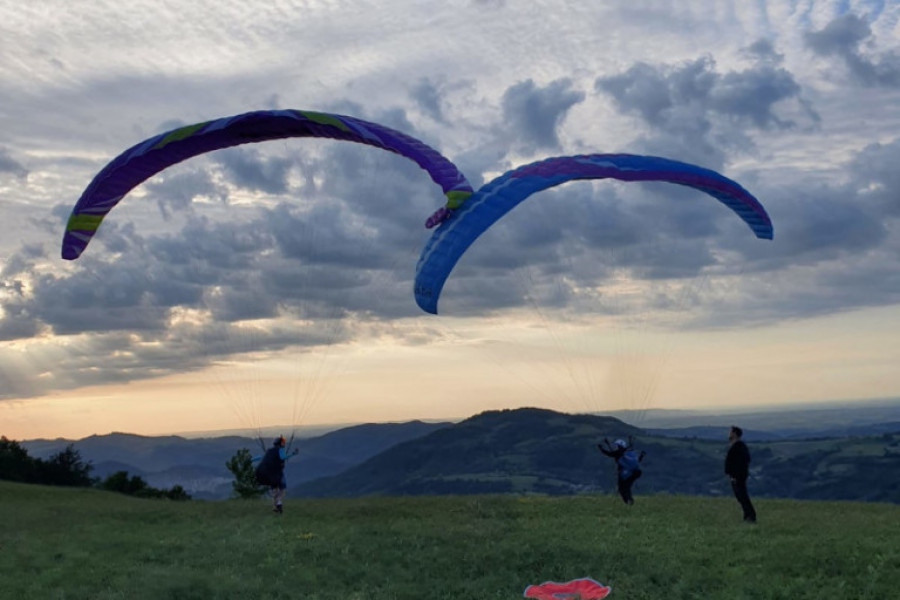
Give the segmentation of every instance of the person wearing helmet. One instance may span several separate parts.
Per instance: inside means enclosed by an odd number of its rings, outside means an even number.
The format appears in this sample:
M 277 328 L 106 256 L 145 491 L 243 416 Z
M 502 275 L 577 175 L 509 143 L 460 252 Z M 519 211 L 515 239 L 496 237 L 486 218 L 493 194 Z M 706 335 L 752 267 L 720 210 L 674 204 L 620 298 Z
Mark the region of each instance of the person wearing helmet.
M 260 461 L 255 472 L 257 482 L 261 485 L 269 487 L 273 498 L 273 511 L 279 514 L 283 513 L 283 500 L 287 487 L 284 469 L 286 461 L 300 451 L 295 448 L 289 455 L 286 449 L 286 441 L 283 435 L 274 440 L 272 447 L 267 450 L 263 456 L 253 458 L 253 462 Z
M 630 435 L 627 442 L 622 439 L 618 439 L 612 444 L 605 438 L 606 449 L 602 443 L 597 446 L 603 454 L 612 458 L 616 461 L 617 469 L 617 489 L 624 502 L 629 505 L 635 504 L 632 492 L 633 483 L 643 474 L 639 466 L 646 454 L 643 450 L 638 454 L 633 448 L 633 440 Z

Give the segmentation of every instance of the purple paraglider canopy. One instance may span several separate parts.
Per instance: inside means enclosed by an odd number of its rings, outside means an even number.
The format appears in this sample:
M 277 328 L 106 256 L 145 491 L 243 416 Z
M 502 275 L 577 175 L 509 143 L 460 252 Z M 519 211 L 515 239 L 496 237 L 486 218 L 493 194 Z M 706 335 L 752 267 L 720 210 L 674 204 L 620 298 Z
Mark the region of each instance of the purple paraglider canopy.
M 295 137 L 329 138 L 360 143 L 390 151 L 415 161 L 442 189 L 450 204 L 456 204 L 472 193 L 472 188 L 454 164 L 435 150 L 415 138 L 378 124 L 343 115 L 297 110 L 265 110 L 246 113 L 182 127 L 150 138 L 127 150 L 110 162 L 95 176 L 74 207 L 67 224 L 62 244 L 62 258 L 69 260 L 77 259 L 86 248 L 105 216 L 134 188 L 155 174 L 175 164 L 203 153 L 243 144 Z

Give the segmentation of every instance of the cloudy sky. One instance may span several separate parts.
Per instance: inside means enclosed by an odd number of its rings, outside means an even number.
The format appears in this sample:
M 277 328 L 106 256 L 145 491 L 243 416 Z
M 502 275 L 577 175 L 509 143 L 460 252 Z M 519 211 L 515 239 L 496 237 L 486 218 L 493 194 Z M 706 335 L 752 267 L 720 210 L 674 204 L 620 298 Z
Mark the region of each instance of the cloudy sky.
M 880 1 L 636 1 L 625 3 L 480 0 L 429 2 L 162 0 L 23 3 L 0 0 L 0 353 L 0 433 L 16 439 L 127 431 L 146 434 L 224 429 L 297 421 L 305 424 L 465 417 L 486 409 L 531 405 L 568 411 L 745 406 L 900 396 L 900 169 L 900 3 Z M 186 161 L 146 181 L 121 201 L 79 261 L 62 261 L 58 250 L 68 213 L 96 172 L 126 148 L 173 127 L 273 107 L 337 112 L 378 122 L 421 139 L 454 161 L 476 187 L 509 169 L 548 156 L 610 152 L 651 154 L 703 165 L 738 181 L 764 203 L 775 225 L 775 240 L 760 241 L 728 210 L 704 194 L 664 184 L 572 183 L 535 195 L 473 245 L 445 286 L 440 316 L 425 315 L 413 304 L 412 279 L 419 251 L 429 235 L 423 220 L 442 203 L 442 192 L 413 162 L 380 150 L 344 142 L 298 139 L 242 146 Z

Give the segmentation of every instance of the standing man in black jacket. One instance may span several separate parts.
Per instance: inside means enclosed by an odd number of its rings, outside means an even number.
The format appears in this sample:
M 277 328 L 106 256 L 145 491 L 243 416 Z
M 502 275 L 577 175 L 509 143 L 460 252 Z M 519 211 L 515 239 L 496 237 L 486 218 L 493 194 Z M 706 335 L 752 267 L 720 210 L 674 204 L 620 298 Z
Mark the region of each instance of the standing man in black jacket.
M 730 446 L 725 461 L 725 474 L 729 476 L 734 494 L 743 509 L 744 521 L 750 523 L 756 523 L 756 512 L 750 500 L 746 485 L 749 472 L 750 454 L 746 444 L 742 440 L 742 429 L 736 426 L 732 426 L 729 433 Z

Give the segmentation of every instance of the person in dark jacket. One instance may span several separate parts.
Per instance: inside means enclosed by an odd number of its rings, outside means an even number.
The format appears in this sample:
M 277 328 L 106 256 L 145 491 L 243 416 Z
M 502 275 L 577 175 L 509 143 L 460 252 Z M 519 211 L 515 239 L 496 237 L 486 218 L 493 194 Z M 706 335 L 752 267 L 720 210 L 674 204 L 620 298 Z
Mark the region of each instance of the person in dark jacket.
M 597 445 L 598 449 L 605 455 L 615 459 L 617 466 L 617 489 L 624 502 L 629 505 L 635 504 L 632 493 L 632 485 L 643 474 L 639 466 L 646 454 L 643 450 L 638 455 L 633 449 L 633 439 L 629 436 L 628 442 L 618 438 L 612 445 L 608 439 L 604 438 L 606 449 L 602 443 Z
M 725 459 L 725 474 L 729 477 L 734 495 L 742 507 L 744 522 L 755 523 L 757 518 L 755 510 L 751 502 L 747 489 L 747 481 L 749 473 L 749 466 L 751 459 L 748 447 L 742 440 L 742 429 L 736 426 L 732 426 L 729 433 L 730 446 Z
M 286 490 L 286 478 L 284 472 L 285 463 L 291 457 L 296 455 L 300 451 L 296 448 L 289 455 L 285 449 L 286 441 L 283 435 L 274 440 L 272 447 L 267 450 L 263 456 L 253 458 L 252 462 L 261 461 L 255 471 L 257 482 L 261 485 L 269 487 L 273 498 L 273 511 L 280 514 L 284 512 L 282 503 Z

